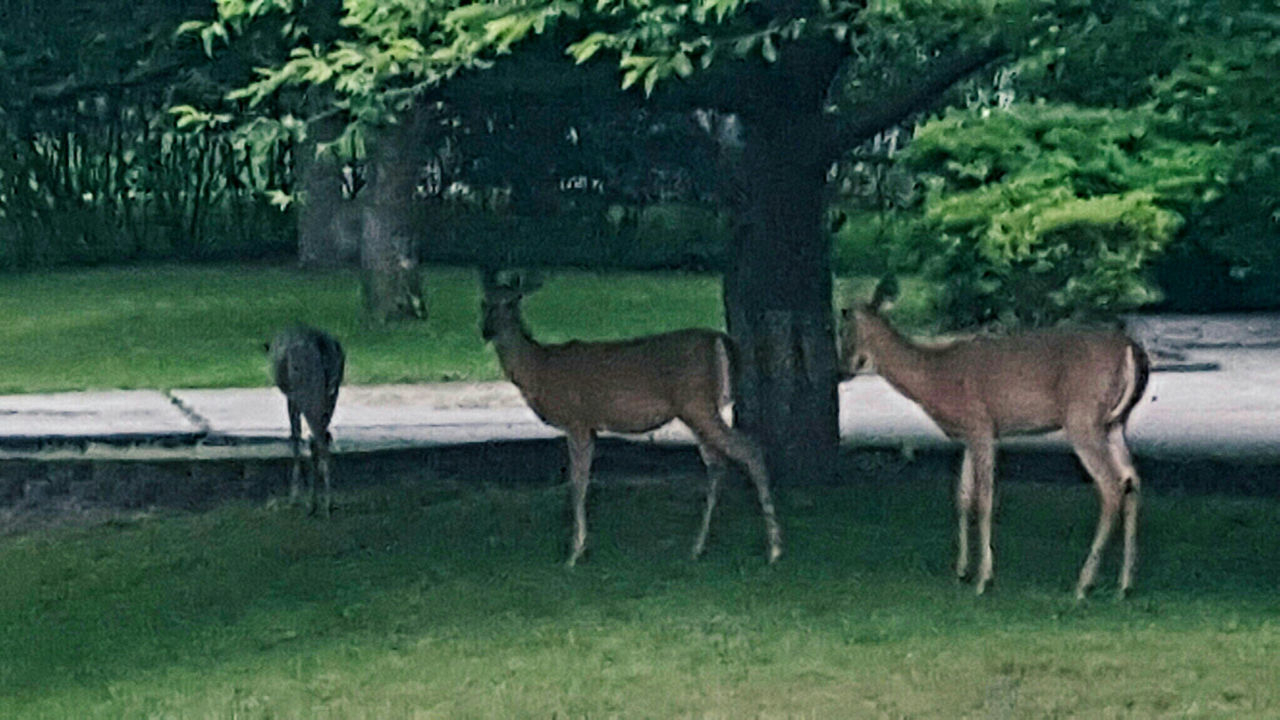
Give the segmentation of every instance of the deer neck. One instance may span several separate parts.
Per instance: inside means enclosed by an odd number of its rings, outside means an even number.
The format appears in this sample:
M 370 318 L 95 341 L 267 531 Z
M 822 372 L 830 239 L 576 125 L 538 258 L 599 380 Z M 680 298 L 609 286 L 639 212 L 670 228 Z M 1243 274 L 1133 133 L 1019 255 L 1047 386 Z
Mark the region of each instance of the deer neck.
M 930 370 L 931 353 L 903 336 L 881 318 L 875 317 L 863 327 L 864 337 L 860 339 L 867 344 L 874 362 L 876 372 L 898 390 L 912 399 L 916 399 L 926 392 L 934 374 Z
M 536 369 L 542 348 L 531 336 L 521 320 L 509 328 L 505 328 L 494 337 L 493 342 L 505 375 L 515 384 L 522 389 L 529 387 Z

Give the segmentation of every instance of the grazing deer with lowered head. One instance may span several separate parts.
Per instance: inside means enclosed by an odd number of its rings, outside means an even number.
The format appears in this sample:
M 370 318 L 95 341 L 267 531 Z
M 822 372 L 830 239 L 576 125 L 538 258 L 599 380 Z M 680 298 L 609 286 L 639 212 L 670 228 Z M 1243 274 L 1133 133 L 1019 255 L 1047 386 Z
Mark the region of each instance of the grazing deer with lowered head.
M 332 511 L 330 446 L 332 438 L 328 430 L 344 373 L 345 355 L 339 342 L 327 333 L 310 327 L 299 325 L 280 330 L 267 346 L 273 380 L 286 397 L 290 427 L 290 441 L 293 458 L 291 471 L 290 500 L 295 503 L 299 500 L 302 471 L 300 441 L 301 417 L 305 417 L 310 431 L 312 475 L 308 506 L 311 513 L 316 512 L 316 484 L 322 480 L 324 484 L 324 512 L 327 517 Z
M 596 433 L 602 431 L 645 433 L 678 418 L 694 432 L 710 479 L 701 528 L 691 554 L 696 558 L 704 551 L 710 522 L 728 459 L 743 466 L 755 484 L 765 519 L 769 562 L 777 560 L 783 548 L 763 455 L 756 443 L 724 422 L 719 411 L 729 398 L 731 344 L 726 334 L 709 330 L 691 329 L 612 342 L 572 342 L 545 346 L 532 339 L 521 318 L 520 301 L 532 287 L 520 276 L 516 284 L 498 284 L 496 273 L 486 270 L 482 276 L 484 287 L 482 337 L 493 343 L 505 375 L 518 387 L 531 409 L 545 422 L 567 433 L 575 529 L 568 565 L 573 566 L 584 553 L 587 538 L 585 504 Z
M 980 595 L 993 577 L 991 516 L 994 502 L 993 476 L 996 438 L 1011 434 L 1042 433 L 1061 428 L 1095 484 L 1101 500 L 1101 515 L 1093 541 L 1078 580 L 1076 594 L 1081 600 L 1093 585 L 1100 560 L 1118 514 L 1123 507 L 1124 553 L 1119 590 L 1122 596 L 1130 590 L 1135 559 L 1140 482 L 1126 445 L 1124 430 L 1129 414 L 1144 393 L 1149 371 L 1148 357 L 1138 345 L 1118 330 L 1051 330 L 999 338 L 977 338 L 929 347 L 908 341 L 878 313 L 889 292 L 881 282 L 870 303 L 843 310 L 841 347 L 844 369 L 850 376 L 868 362 L 898 391 L 918 404 L 948 436 L 965 444 L 956 501 L 959 518 L 957 576 L 965 577 L 969 563 L 969 522 L 976 506 L 981 557 L 976 584 Z

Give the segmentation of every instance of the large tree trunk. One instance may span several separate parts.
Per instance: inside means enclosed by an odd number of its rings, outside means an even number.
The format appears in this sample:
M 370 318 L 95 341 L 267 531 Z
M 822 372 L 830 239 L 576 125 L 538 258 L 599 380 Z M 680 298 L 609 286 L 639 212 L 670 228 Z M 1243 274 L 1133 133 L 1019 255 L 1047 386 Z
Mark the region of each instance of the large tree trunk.
M 735 411 L 738 424 L 762 443 L 771 471 L 780 485 L 833 482 L 839 443 L 836 363 L 829 236 L 824 227 L 830 125 L 822 113 L 828 84 L 838 65 L 838 55 L 795 46 L 785 60 L 756 75 L 748 91 L 750 112 L 743 115 L 739 142 L 721 138 L 732 186 L 729 201 L 735 220 L 724 284 L 724 296 L 729 330 L 740 352 Z
M 397 319 L 426 317 L 427 309 L 423 299 L 421 275 L 413 240 L 417 226 L 414 197 L 421 147 L 425 143 L 411 111 L 410 117 L 398 124 L 384 127 L 377 140 L 369 165 L 370 182 L 362 194 L 366 196 L 362 201 L 363 232 L 360 253 L 363 300 L 368 316 L 380 322 Z
M 740 355 L 735 413 L 739 426 L 762 442 L 771 471 L 781 484 L 830 482 L 834 477 L 838 443 L 835 347 L 832 310 L 829 239 L 823 228 L 825 169 L 814 144 L 822 119 L 815 114 L 804 122 L 792 115 L 786 123 L 759 121 L 747 125 L 738 165 L 739 202 L 723 290 L 728 324 Z
M 301 186 L 302 194 L 298 218 L 298 260 L 303 267 L 330 267 L 355 264 L 360 257 L 361 211 L 355 199 L 344 195 L 341 163 L 333 157 L 317 157 L 316 150 L 319 143 L 331 141 L 341 133 L 345 122 L 336 115 L 316 123 L 309 129 L 306 140 L 299 146 L 295 169 Z

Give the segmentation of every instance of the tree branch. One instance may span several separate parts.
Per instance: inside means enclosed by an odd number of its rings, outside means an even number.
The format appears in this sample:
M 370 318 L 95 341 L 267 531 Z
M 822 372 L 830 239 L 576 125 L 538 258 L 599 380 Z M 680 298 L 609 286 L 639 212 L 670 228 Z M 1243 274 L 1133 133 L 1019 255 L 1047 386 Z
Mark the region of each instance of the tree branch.
M 1004 57 L 1009 50 L 1001 40 L 994 39 L 985 45 L 961 50 L 951 57 L 938 60 L 931 71 L 926 74 L 908 90 L 890 97 L 872 107 L 863 107 L 848 115 L 838 116 L 834 119 L 834 130 L 829 134 L 832 144 L 828 149 L 833 155 L 865 142 L 876 134 L 901 122 L 913 114 L 930 108 L 957 82 Z
M 30 88 L 30 104 L 35 107 L 50 108 L 72 104 L 87 96 L 104 93 L 122 91 L 150 85 L 165 86 L 171 83 L 186 66 L 180 61 L 172 61 L 164 64 L 144 67 L 136 70 L 121 78 L 116 79 L 100 78 L 77 82 L 74 75 L 69 76 L 58 82 Z

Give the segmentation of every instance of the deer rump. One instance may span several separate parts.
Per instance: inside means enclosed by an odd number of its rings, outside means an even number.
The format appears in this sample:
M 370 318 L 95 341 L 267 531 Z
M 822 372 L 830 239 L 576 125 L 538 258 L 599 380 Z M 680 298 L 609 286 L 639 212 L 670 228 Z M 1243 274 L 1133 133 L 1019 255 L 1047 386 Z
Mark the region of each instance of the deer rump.
M 1040 433 L 1063 428 L 1071 410 L 1094 409 L 1108 426 L 1124 422 L 1144 392 L 1149 377 L 1149 362 L 1145 352 L 1120 331 L 1066 331 L 1048 330 L 1016 336 L 965 340 L 936 348 L 927 354 L 936 367 L 929 375 L 927 391 L 909 393 L 949 437 L 962 438 L 975 422 L 989 422 L 997 436 Z M 905 389 L 893 379 L 885 378 L 901 392 Z M 974 417 L 975 408 L 982 410 L 981 417 Z
M 628 433 L 649 432 L 685 414 L 715 413 L 730 401 L 731 345 L 726 335 L 712 330 L 689 329 L 621 341 L 592 342 L 578 341 L 536 347 L 540 371 L 535 379 L 517 375 L 512 378 L 536 416 L 554 426 Z
M 344 353 L 337 341 L 318 331 L 303 328 L 280 334 L 280 338 L 271 344 L 272 361 L 277 385 L 290 401 L 296 405 L 306 419 L 313 433 L 324 433 L 330 420 L 344 372 Z

